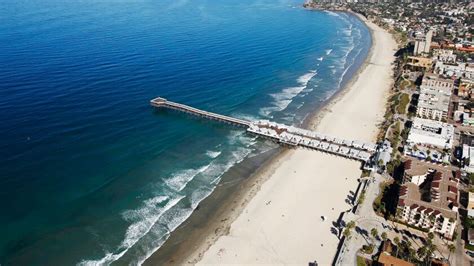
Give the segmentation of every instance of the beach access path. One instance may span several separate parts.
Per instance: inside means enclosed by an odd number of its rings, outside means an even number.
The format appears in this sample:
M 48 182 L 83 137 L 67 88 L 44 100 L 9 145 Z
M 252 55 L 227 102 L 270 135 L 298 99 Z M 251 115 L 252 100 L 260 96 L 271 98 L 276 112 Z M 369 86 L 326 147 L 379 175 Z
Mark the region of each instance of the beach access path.
M 254 196 L 244 201 L 237 217 L 223 221 L 221 225 L 226 233 L 215 240 L 209 237 L 198 246 L 191 256 L 186 259 L 187 263 L 218 264 L 240 263 L 245 264 L 265 263 L 274 264 L 305 264 L 316 261 L 321 265 L 331 264 L 337 249 L 339 239 L 331 230 L 333 223 L 338 220 L 340 215 L 352 207 L 347 199 L 356 190 L 361 172 L 360 163 L 331 155 L 302 149 L 294 149 L 259 173 L 261 180 L 266 180 Z M 389 90 L 392 85 L 392 66 L 396 45 L 391 35 L 374 24 L 366 22 L 373 33 L 373 47 L 364 67 L 348 86 L 346 90 L 333 99 L 318 116 L 315 129 L 322 133 L 329 134 L 339 137 L 374 142 L 378 130 L 376 125 L 382 121 Z

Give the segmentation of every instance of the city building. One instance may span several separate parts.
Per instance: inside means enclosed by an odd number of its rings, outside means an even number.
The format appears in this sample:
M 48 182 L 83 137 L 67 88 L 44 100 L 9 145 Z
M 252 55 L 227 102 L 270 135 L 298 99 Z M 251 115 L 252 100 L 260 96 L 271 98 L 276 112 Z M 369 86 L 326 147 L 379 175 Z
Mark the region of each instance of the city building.
M 422 84 L 420 87 L 420 94 L 418 102 L 417 111 L 417 116 L 419 117 L 441 121 L 446 121 L 447 119 L 451 95 L 454 85 L 452 80 L 443 79 L 439 78 L 435 75 L 431 74 L 426 74 L 423 78 Z
M 474 79 L 462 78 L 461 77 L 460 83 L 458 89 L 458 96 L 471 99 L 474 95 L 472 92 L 474 88 Z
M 376 265 L 387 266 L 393 266 L 395 265 L 400 266 L 415 266 L 415 264 L 393 256 L 385 252 L 382 252 L 379 256 L 377 263 L 379 263 Z
M 432 39 L 433 32 L 434 31 L 430 30 L 423 36 L 421 36 L 415 39 L 414 54 L 414 55 L 427 54 L 430 52 L 431 43 Z
M 466 172 L 469 173 L 474 173 L 474 147 L 466 144 L 463 144 L 462 147 L 462 153 L 463 165 L 464 165 L 462 169 Z
M 474 218 L 474 194 L 473 192 L 469 192 L 468 197 L 468 202 L 467 209 L 468 215 L 469 217 Z
M 474 78 L 474 66 L 471 64 L 463 62 L 447 62 L 437 61 L 435 64 L 434 69 L 434 73 L 447 77 L 458 78 Z
M 455 63 L 457 59 L 456 53 L 455 55 L 453 52 L 453 50 L 441 49 L 434 49 L 433 52 L 433 60 L 435 60 L 436 62 L 451 63 Z
M 432 68 L 433 60 L 429 58 L 412 56 L 408 56 L 407 58 L 407 62 L 406 64 L 408 69 L 412 71 L 428 71 Z
M 470 245 L 474 245 L 474 228 L 469 228 L 468 233 L 468 241 Z
M 431 148 L 435 148 L 449 150 L 453 147 L 454 129 L 453 125 L 448 124 L 441 122 L 427 119 L 417 118 L 413 119 L 412 127 L 409 133 L 407 140 L 407 145 L 411 148 L 416 145 L 419 146 L 423 146 Z
M 404 222 L 416 227 L 437 233 L 442 236 L 448 239 L 452 239 L 457 222 L 458 198 L 458 186 L 460 178 L 460 174 L 456 173 L 455 175 L 448 169 L 440 165 L 425 163 L 418 160 L 407 160 L 404 164 L 405 171 L 403 180 L 403 184 L 400 189 L 397 217 L 400 221 Z

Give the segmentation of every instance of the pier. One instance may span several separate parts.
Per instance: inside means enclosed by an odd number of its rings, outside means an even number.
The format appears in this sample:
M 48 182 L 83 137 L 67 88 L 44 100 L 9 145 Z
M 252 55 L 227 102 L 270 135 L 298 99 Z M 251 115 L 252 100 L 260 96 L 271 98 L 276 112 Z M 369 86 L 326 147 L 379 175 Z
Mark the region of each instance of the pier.
M 366 164 L 370 162 L 373 164 L 374 155 L 378 152 L 379 146 L 373 143 L 369 143 L 356 140 L 352 140 L 342 139 L 312 131 L 282 124 L 266 120 L 253 121 L 249 121 L 219 114 L 206 111 L 182 104 L 169 101 L 164 98 L 159 97 L 149 101 L 152 106 L 158 108 L 166 108 L 217 121 L 245 128 L 249 133 L 275 141 L 281 144 L 296 147 L 301 147 L 324 152 L 360 161 Z
M 158 108 L 161 107 L 167 108 L 183 112 L 201 117 L 226 123 L 231 124 L 237 126 L 245 127 L 249 127 L 252 122 L 248 121 L 231 117 L 210 112 L 205 111 L 182 104 L 172 102 L 160 97 L 150 100 L 151 105 Z

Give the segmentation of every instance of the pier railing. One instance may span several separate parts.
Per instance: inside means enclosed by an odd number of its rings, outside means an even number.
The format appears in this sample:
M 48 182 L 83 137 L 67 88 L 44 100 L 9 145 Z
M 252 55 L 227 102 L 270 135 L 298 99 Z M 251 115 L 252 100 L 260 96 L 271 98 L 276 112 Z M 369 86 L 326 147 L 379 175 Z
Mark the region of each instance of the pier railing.
M 183 112 L 202 117 L 212 120 L 216 120 L 222 122 L 232 124 L 238 126 L 246 127 L 250 126 L 251 122 L 244 120 L 223 115 L 201 110 L 190 106 L 169 101 L 163 98 L 159 97 L 150 101 L 151 105 L 155 107 L 163 107 Z

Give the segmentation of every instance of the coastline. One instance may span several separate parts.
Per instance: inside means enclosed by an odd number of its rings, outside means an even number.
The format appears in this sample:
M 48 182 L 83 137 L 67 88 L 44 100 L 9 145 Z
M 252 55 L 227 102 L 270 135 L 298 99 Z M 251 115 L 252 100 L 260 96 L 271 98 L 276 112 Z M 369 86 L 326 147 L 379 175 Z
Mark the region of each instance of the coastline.
M 344 202 L 345 197 L 357 188 L 357 179 L 360 175 L 360 163 L 329 155 L 303 150 L 288 150 L 279 148 L 261 157 L 263 165 L 256 165 L 247 171 L 252 174 L 236 187 L 218 188 L 200 205 L 207 207 L 197 211 L 191 217 L 194 221 L 187 221 L 175 231 L 161 249 L 145 261 L 145 264 L 228 263 L 238 261 L 244 263 L 305 263 L 316 260 L 320 263 L 330 263 L 336 251 L 339 240 L 330 232 L 331 222 L 337 220 L 341 212 L 351 207 Z M 343 122 L 351 114 L 351 110 L 341 111 L 340 105 L 346 105 L 357 94 L 356 85 L 374 74 L 367 70 L 374 60 L 377 40 L 373 30 L 380 30 L 361 16 L 350 12 L 364 22 L 370 30 L 372 37 L 372 46 L 363 64 L 344 86 L 322 106 L 310 114 L 304 122 L 304 126 L 328 133 L 341 136 L 341 124 L 332 122 L 337 118 Z M 375 120 L 371 117 L 362 123 L 362 130 L 349 137 L 373 142 L 377 129 Z M 386 98 L 384 94 L 378 96 L 379 103 L 374 113 L 383 116 Z M 287 236 L 279 236 L 271 232 L 287 232 L 296 231 L 291 225 L 300 223 L 304 222 L 296 232 Z M 312 200 L 337 202 L 336 206 L 313 206 Z M 263 235 L 256 237 L 256 244 L 249 245 L 248 233 L 257 235 L 260 230 Z M 208 217 L 208 221 L 195 225 L 191 229 L 186 227 L 201 218 Z M 287 254 L 280 254 L 283 250 L 280 243 L 286 244 Z M 330 219 L 324 223 L 320 222 L 322 214 Z M 316 170 L 322 171 L 315 177 L 310 174 Z M 213 200 L 215 205 L 210 210 L 206 209 Z M 391 85 L 389 81 L 384 89 L 387 93 Z M 338 178 L 340 182 L 328 182 Z M 215 200 L 221 200 L 217 206 Z M 293 208 L 296 213 L 290 215 Z M 307 209 L 315 209 L 314 213 Z M 335 111 L 340 113 L 335 117 Z M 291 187 L 290 191 L 284 187 Z M 314 255 L 311 259 L 308 254 Z M 363 103 L 362 109 L 367 105 Z M 312 169 L 299 169 L 303 167 Z M 355 108 L 360 110 L 360 105 Z

